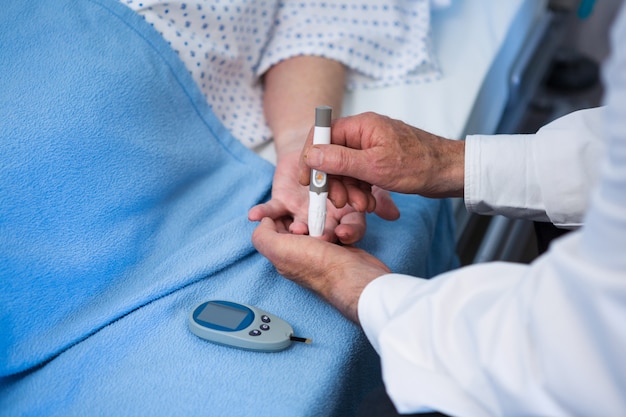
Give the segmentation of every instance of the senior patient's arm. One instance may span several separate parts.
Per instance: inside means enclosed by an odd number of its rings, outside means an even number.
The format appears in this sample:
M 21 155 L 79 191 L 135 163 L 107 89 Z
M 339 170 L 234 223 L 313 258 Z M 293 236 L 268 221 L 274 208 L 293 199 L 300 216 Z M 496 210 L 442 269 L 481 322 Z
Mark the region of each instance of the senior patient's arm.
M 308 231 L 307 222 L 308 191 L 299 185 L 296 178 L 298 166 L 298 156 L 309 131 L 313 124 L 314 110 L 317 105 L 328 105 L 334 108 L 335 114 L 339 114 L 343 96 L 346 69 L 339 62 L 315 56 L 298 56 L 280 62 L 271 67 L 264 76 L 264 110 L 266 119 L 272 131 L 277 158 L 277 164 L 272 187 L 272 198 L 269 202 L 253 207 L 249 213 L 250 220 L 257 221 L 264 217 L 279 218 L 289 222 L 288 227 L 292 233 L 303 234 Z
M 298 184 L 299 156 L 308 134 L 314 123 L 314 110 L 317 105 L 328 105 L 332 107 L 334 115 L 340 115 L 345 86 L 346 68 L 337 61 L 315 56 L 298 56 L 280 62 L 269 69 L 264 77 L 265 88 L 264 107 L 266 118 L 273 133 L 277 156 L 277 164 L 272 191 L 272 199 L 267 203 L 253 207 L 249 213 L 250 220 L 257 221 L 264 217 L 269 217 L 286 221 L 290 231 L 297 234 L 307 233 L 308 189 Z M 366 211 L 362 199 L 356 198 L 352 202 L 354 207 L 344 207 L 346 200 L 336 204 L 340 209 L 329 205 L 326 229 L 323 238 L 331 241 L 335 236 L 344 243 L 353 243 L 361 238 L 365 231 L 365 222 L 363 214 L 355 212 L 354 206 L 360 211 Z M 382 197 L 383 201 L 389 201 L 387 197 Z
M 298 56 L 280 62 L 270 68 L 264 77 L 264 109 L 266 119 L 273 133 L 278 159 L 289 153 L 301 151 L 305 140 L 313 124 L 315 106 L 326 105 L 333 107 L 333 114 L 336 116 L 340 114 L 345 89 L 346 69 L 340 62 L 316 56 Z

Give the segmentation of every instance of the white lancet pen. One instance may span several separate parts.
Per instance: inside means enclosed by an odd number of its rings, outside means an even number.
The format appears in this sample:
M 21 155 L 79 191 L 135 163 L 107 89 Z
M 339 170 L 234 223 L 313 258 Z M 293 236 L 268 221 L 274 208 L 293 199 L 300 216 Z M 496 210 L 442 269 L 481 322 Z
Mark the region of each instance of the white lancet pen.
M 328 193 L 327 177 L 326 173 L 313 169 L 311 171 L 309 198 L 310 196 L 308 218 L 309 236 L 319 237 L 323 235 L 326 218 L 326 208 Z M 331 124 L 332 108 L 328 106 L 318 106 L 315 110 L 315 120 L 313 144 L 330 144 L 331 132 Z

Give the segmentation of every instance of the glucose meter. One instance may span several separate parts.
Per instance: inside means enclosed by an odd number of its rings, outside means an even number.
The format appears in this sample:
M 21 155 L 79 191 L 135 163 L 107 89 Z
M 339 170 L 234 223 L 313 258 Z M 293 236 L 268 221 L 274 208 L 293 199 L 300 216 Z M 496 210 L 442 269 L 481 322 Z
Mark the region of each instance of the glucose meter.
M 189 316 L 189 329 L 200 338 L 216 343 L 244 349 L 260 351 L 280 351 L 290 346 L 292 341 L 304 342 L 310 344 L 312 340 L 293 336 L 293 330 L 289 323 L 278 317 L 265 311 L 248 305 L 222 300 L 213 300 L 200 303 L 193 309 Z

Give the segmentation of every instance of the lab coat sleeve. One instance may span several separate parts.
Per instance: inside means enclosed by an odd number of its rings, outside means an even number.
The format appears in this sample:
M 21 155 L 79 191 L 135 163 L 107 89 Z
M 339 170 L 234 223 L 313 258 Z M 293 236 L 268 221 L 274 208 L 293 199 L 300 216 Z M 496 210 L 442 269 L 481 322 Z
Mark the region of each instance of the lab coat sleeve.
M 432 409 L 456 416 L 542 415 L 558 416 L 585 415 L 621 416 L 626 409 L 626 365 L 623 359 L 626 343 L 623 325 L 626 321 L 626 266 L 623 255 L 626 242 L 623 236 L 608 256 L 622 259 L 619 265 L 597 265 L 596 255 L 585 250 L 587 237 L 581 232 L 576 232 L 554 243 L 550 252 L 532 265 L 497 263 L 475 265 L 429 280 L 394 274 L 385 275 L 367 286 L 359 302 L 359 316 L 365 332 L 380 356 L 386 389 L 399 412 L 416 412 Z M 621 235 L 626 237 L 626 216 L 621 219 Z
M 549 221 L 561 228 L 574 228 L 580 226 L 588 204 L 590 190 L 597 181 L 599 161 L 605 149 L 603 125 L 605 108 L 595 108 L 576 112 L 556 120 L 540 129 L 535 135 L 498 135 L 492 136 L 474 135 L 466 137 L 465 178 L 465 203 L 468 210 L 478 214 L 500 214 L 508 217 L 539 221 Z
M 529 265 L 498 262 L 473 265 L 428 280 L 397 274 L 387 274 L 369 283 L 359 299 L 359 318 L 366 334 L 380 356 L 386 389 L 400 413 L 434 409 L 456 416 L 540 415 L 547 416 L 622 416 L 626 414 L 626 331 L 626 157 L 626 49 L 620 47 L 626 39 L 626 9 L 624 5 L 613 36 L 614 51 L 605 75 L 608 92 L 604 114 L 608 149 L 602 159 L 598 186 L 593 191 L 583 227 L 553 242 L 548 252 Z

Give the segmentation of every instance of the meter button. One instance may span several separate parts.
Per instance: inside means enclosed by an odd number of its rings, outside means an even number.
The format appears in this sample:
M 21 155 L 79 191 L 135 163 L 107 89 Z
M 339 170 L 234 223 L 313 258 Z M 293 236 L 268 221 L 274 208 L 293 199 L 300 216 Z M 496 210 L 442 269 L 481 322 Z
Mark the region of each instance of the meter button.
M 270 326 L 266 324 L 262 324 L 261 326 L 260 324 L 260 329 L 264 331 L 266 331 L 270 329 Z
M 256 329 L 249 331 L 249 335 L 253 336 L 257 336 L 261 335 L 261 331 L 257 329 Z
M 271 320 L 268 315 L 263 315 L 262 314 L 261 319 L 264 323 L 268 323 L 272 321 Z

